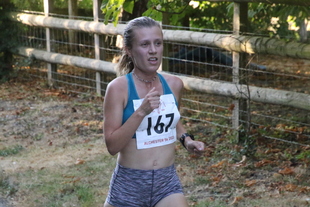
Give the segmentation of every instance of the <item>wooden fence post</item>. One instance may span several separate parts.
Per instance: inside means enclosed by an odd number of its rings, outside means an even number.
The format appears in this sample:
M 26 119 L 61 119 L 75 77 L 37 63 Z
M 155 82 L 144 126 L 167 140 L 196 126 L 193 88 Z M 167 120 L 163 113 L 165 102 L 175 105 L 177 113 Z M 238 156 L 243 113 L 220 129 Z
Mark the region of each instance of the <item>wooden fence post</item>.
M 233 29 L 234 35 L 240 35 L 240 32 L 246 32 L 247 28 L 248 14 L 247 16 L 248 8 L 248 4 L 246 3 L 242 3 L 234 2 L 234 10 L 233 25 Z M 240 84 L 248 84 L 246 80 L 246 72 L 245 72 L 239 69 L 241 68 L 245 68 L 245 53 L 233 52 L 233 82 L 236 86 Z M 239 140 L 240 133 L 239 135 L 239 128 L 241 125 L 241 120 L 246 120 L 244 114 L 244 112 L 248 112 L 247 109 L 247 104 L 248 100 L 242 99 L 238 99 L 238 98 L 233 100 L 234 110 L 233 108 L 232 119 L 232 126 L 236 131 L 236 135 Z M 241 94 L 244 91 L 240 91 Z
M 51 86 L 55 86 L 55 82 L 56 78 L 55 77 L 57 73 L 57 64 L 46 62 L 48 71 L 47 73 L 48 79 L 48 85 Z M 51 35 L 50 28 L 46 27 L 46 48 L 47 52 L 51 52 Z M 49 1 L 51 0 L 44 0 L 44 13 L 47 18 L 49 16 L 50 4 L 51 3 L 53 3 Z
M 96 60 L 100 60 L 101 56 L 100 47 L 100 43 L 99 34 L 95 33 L 94 35 L 95 57 Z M 99 4 L 99 0 L 93 0 L 93 12 L 94 20 L 95 22 L 99 22 L 99 12 L 100 8 Z M 101 95 L 101 79 L 100 72 L 96 72 L 96 93 L 99 95 Z

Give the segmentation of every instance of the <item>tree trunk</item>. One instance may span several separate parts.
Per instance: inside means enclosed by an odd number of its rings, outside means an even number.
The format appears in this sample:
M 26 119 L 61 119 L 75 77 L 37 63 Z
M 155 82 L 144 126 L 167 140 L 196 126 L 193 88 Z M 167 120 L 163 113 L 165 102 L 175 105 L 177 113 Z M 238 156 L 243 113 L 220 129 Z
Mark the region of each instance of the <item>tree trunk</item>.
M 143 13 L 147 10 L 147 6 L 148 0 L 138 0 L 140 1 L 135 1 L 133 10 L 132 14 L 129 13 L 125 11 L 122 12 L 122 16 L 121 20 L 124 21 L 128 21 L 134 19 L 134 18 L 142 16 Z
M 11 52 L 10 51 L 11 47 L 16 43 L 16 40 L 12 39 L 16 37 L 16 34 L 12 31 L 14 31 L 13 27 L 14 27 L 11 23 L 11 22 L 7 17 L 3 15 L 4 12 L 13 9 L 13 4 L 11 4 L 10 0 L 1 0 L 0 5 L 1 18 L 0 19 L 0 43 L 1 47 L 0 54 L 0 81 L 5 81 L 9 78 L 10 74 L 13 70 L 13 56 Z
M 301 21 L 300 28 L 298 32 L 300 36 L 300 42 L 305 43 L 306 43 L 308 39 L 307 28 L 308 24 L 308 20 L 306 19 L 303 21 Z
M 77 0 L 68 0 L 68 9 L 69 19 L 75 19 L 78 15 L 78 11 Z M 74 52 L 78 51 L 77 42 L 77 34 L 76 32 L 72 30 L 68 30 L 69 43 L 69 47 L 72 52 Z

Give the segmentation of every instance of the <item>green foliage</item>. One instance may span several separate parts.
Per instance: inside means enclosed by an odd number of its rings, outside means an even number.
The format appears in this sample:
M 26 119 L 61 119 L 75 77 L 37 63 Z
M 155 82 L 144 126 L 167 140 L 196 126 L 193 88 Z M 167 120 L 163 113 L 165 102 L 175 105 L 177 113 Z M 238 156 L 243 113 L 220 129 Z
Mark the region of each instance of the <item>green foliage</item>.
M 217 207 L 226 207 L 227 205 L 227 203 L 223 201 L 220 201 L 217 200 L 213 201 L 206 201 L 200 202 L 196 205 L 194 206 L 199 207 L 204 207 L 208 206 Z
M 302 160 L 306 160 L 310 159 L 310 150 L 306 151 L 305 151 L 296 156 L 297 159 Z
M 167 22 L 167 17 L 169 20 L 168 24 L 176 26 L 189 26 L 195 28 L 205 28 L 217 30 L 232 30 L 233 12 L 233 7 L 234 3 L 224 2 L 195 1 L 185 0 L 177 1 L 175 0 L 149 0 L 147 3 L 147 10 L 142 15 L 151 17 L 158 21 L 162 21 L 165 17 L 165 25 Z M 289 40 L 298 38 L 300 36 L 297 32 L 289 30 L 288 25 L 288 21 L 295 24 L 297 27 L 301 25 L 310 12 L 310 8 L 303 6 L 294 6 L 279 4 L 249 3 L 248 6 L 248 18 L 249 16 L 248 32 L 258 34 L 267 35 L 271 37 L 283 37 Z M 122 9 L 129 13 L 133 13 L 134 5 L 137 1 L 135 0 L 103 0 L 101 7 L 101 9 L 105 16 L 105 20 L 104 23 L 113 22 L 115 26 L 118 22 Z M 17 9 L 37 11 L 43 11 L 43 1 L 29 0 L 11 0 Z M 82 9 L 92 9 L 92 0 L 82 0 L 78 2 L 78 7 Z M 58 8 L 68 8 L 68 0 L 54 0 L 54 6 Z M 270 22 L 273 17 L 278 18 L 276 22 Z M 195 6 L 191 5 L 195 2 Z
M 132 13 L 134 8 L 134 1 L 125 1 L 123 6 L 124 10 L 128 12 L 128 13 Z
M 16 187 L 16 186 L 10 184 L 9 179 L 8 181 L 8 176 L 5 175 L 3 171 L 0 171 L 0 193 L 2 193 L 6 195 L 6 196 L 10 196 L 16 193 L 19 190 Z
M 195 28 L 206 28 L 216 30 L 222 30 L 231 31 L 232 29 L 234 3 L 224 2 L 194 1 L 185 0 L 181 1 L 155 0 L 150 0 L 147 4 L 147 10 L 143 14 L 144 16 L 148 16 L 158 21 L 162 21 L 165 19 L 164 24 L 168 24 L 176 26 L 189 26 Z M 280 4 L 248 3 L 248 18 L 249 22 L 247 32 L 275 37 L 281 37 L 288 40 L 295 39 L 299 35 L 294 31 L 289 30 L 289 20 L 296 23 L 298 27 L 307 18 L 310 11 L 310 8 L 299 6 L 291 6 Z M 102 6 L 102 10 L 105 15 L 105 23 L 112 21 L 115 26 L 118 22 L 118 18 L 121 13 L 121 8 L 131 13 L 134 5 L 135 0 L 104 0 Z M 276 21 L 272 21 L 272 19 L 276 19 Z M 196 4 L 194 7 L 192 3 Z
M 44 9 L 43 10 L 43 5 L 44 1 L 30 0 L 12 0 L 10 1 L 14 4 L 17 9 L 22 10 L 39 11 L 43 11 Z
M 82 205 L 83 206 L 87 207 L 93 205 L 94 195 L 92 191 L 91 187 L 83 185 L 79 185 L 75 188 L 77 188 L 77 194 L 78 198 L 80 201 Z
M 44 10 L 44 1 L 30 0 L 11 0 L 11 1 L 15 6 L 17 9 L 22 10 L 38 11 L 43 12 Z M 92 10 L 93 2 L 93 0 L 84 0 L 76 2 L 78 3 L 78 8 Z M 53 1 L 55 9 L 56 8 L 68 8 L 68 0 L 55 0 Z
M 287 21 L 288 17 L 291 16 L 298 22 L 298 21 L 302 21 L 307 18 L 308 18 L 310 10 L 310 8 L 309 7 L 299 6 L 293 6 L 277 5 L 275 11 L 276 16 L 277 16 L 283 21 Z
M 198 174 L 195 178 L 195 183 L 198 183 L 200 185 L 207 185 L 211 183 L 210 178 L 206 176 L 198 176 Z
M 267 35 L 271 37 L 279 37 L 287 39 L 287 40 L 296 39 L 296 32 L 289 29 L 289 23 L 296 23 L 296 26 L 300 26 L 301 23 L 307 18 L 310 11 L 310 8 L 306 7 L 298 6 L 292 6 L 280 4 L 249 3 L 248 6 L 248 15 L 249 21 L 248 28 L 248 32 L 258 34 Z M 227 7 L 229 13 L 232 15 L 233 13 L 233 3 L 229 3 L 231 4 Z
M 104 14 L 105 14 L 105 18 L 104 22 L 106 25 L 109 21 L 110 20 L 114 23 L 115 27 L 118 22 L 119 17 L 122 10 L 122 8 L 126 11 L 130 13 L 132 13 L 134 1 L 129 1 L 125 2 L 125 0 L 103 0 L 102 2 L 101 9 Z
M 78 1 L 78 8 L 83 9 L 87 9 L 92 10 L 93 6 L 93 0 L 81 0 L 83 1 Z M 57 0 L 60 1 L 64 1 L 62 0 Z M 67 4 L 64 5 L 67 7 Z
M 279 35 L 281 37 L 285 37 L 286 40 L 298 39 L 299 37 L 298 33 L 294 31 L 291 31 L 288 29 L 289 23 L 295 23 L 295 26 L 300 27 L 302 23 L 303 23 L 305 19 L 308 19 L 310 8 L 308 7 L 299 6 L 295 6 L 277 5 L 275 11 L 275 16 L 279 17 L 279 22 L 278 29 L 275 35 Z
M 161 21 L 162 19 L 162 12 L 160 12 L 155 9 L 156 8 L 156 4 L 155 6 L 152 1 L 148 1 L 148 6 L 147 4 L 148 10 L 143 13 L 144 16 L 147 16 L 152 18 L 158 21 Z
M 248 28 L 248 32 L 252 33 L 263 34 L 269 34 L 268 27 L 272 27 L 271 22 L 271 18 L 274 16 L 272 10 L 275 7 L 270 6 L 270 4 L 256 3 L 252 3 L 248 5 L 248 22 L 249 20 Z M 229 13 L 233 14 L 233 3 L 231 3 L 228 8 L 229 12 Z
M 250 134 L 252 133 L 248 131 L 243 127 L 245 126 L 241 126 L 238 131 L 238 134 L 233 133 L 229 133 L 227 134 L 231 134 L 230 139 L 231 144 L 236 148 L 239 150 L 234 149 L 231 153 L 235 158 L 237 157 L 241 157 L 242 155 L 246 155 L 247 157 L 251 157 L 255 156 L 256 150 L 257 150 L 257 146 L 255 142 L 256 140 L 255 136 Z
M 170 15 L 170 20 L 172 25 L 178 25 L 178 22 L 190 11 L 191 7 L 189 7 L 189 0 L 181 1 L 172 1 L 150 0 L 147 4 L 147 11 L 143 12 L 143 16 L 148 16 L 158 21 L 162 21 L 163 13 Z M 102 12 L 105 14 L 105 19 L 104 23 L 107 24 L 111 20 L 115 26 L 118 22 L 119 17 L 123 8 L 126 12 L 132 13 L 134 6 L 135 0 L 103 0 L 101 7 Z
M 142 14 L 145 16 L 148 16 L 158 21 L 162 21 L 163 20 L 163 16 L 164 14 L 168 16 L 169 16 L 169 21 L 171 25 L 180 26 L 184 26 L 181 24 L 183 18 L 186 18 L 186 15 L 192 13 L 192 7 L 188 5 L 190 1 L 186 0 L 180 1 L 171 1 L 151 0 L 153 1 L 148 1 L 148 6 L 147 4 L 148 10 Z
M 21 145 L 15 145 L 17 146 L 8 147 L 10 148 L 5 148 L 0 150 L 0 156 L 4 156 L 3 157 L 14 155 L 19 153 L 23 148 Z
M 0 56 L 0 83 L 8 80 L 12 71 L 12 65 L 13 57 L 11 53 L 11 50 L 17 46 L 18 42 L 17 40 L 18 28 L 10 21 L 8 19 L 5 15 L 6 14 L 5 12 L 9 10 L 14 8 L 14 6 L 10 4 L 3 5 L 2 6 L 0 2 Z
M 233 13 L 231 13 L 227 12 L 228 9 L 230 4 L 226 2 L 220 2 L 216 3 L 205 1 L 201 1 L 200 3 L 199 1 L 199 5 L 194 11 L 192 16 L 191 14 L 191 27 L 200 28 L 205 28 L 219 30 L 232 30 L 232 21 Z

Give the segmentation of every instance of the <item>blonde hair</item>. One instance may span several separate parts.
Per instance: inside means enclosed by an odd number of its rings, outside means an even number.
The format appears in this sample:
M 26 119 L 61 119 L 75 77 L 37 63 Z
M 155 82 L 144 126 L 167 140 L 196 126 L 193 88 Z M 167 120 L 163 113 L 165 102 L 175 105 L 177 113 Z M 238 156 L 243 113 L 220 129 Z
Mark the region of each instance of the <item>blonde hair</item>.
M 157 26 L 161 28 L 160 24 L 151 18 L 147 17 L 143 16 L 145 17 L 139 17 L 129 21 L 124 31 L 123 38 L 124 45 L 121 57 L 116 67 L 117 74 L 118 76 L 127 74 L 131 72 L 134 68 L 134 65 L 132 59 L 128 55 L 125 49 L 125 48 L 130 49 L 132 48 L 132 44 L 134 36 L 134 30 L 138 28 L 142 28 L 149 27 Z

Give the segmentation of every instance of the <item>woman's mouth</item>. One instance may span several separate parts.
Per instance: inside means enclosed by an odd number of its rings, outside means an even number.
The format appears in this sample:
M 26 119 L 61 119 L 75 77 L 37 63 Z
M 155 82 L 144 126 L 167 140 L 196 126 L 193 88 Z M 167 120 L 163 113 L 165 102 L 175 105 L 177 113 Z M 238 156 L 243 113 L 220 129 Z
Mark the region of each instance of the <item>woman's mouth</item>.
M 159 58 L 153 57 L 152 57 L 147 60 L 153 64 L 157 63 L 158 59 Z

